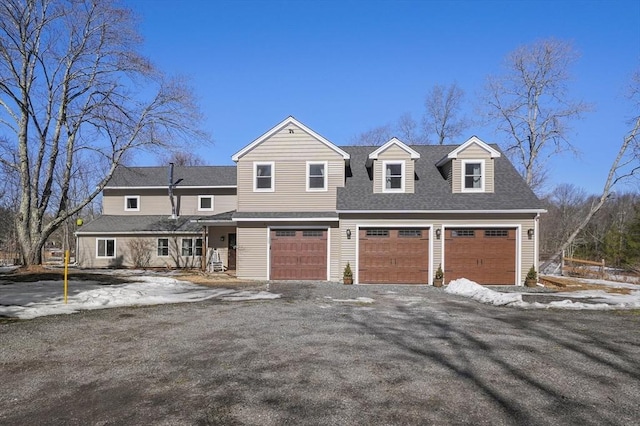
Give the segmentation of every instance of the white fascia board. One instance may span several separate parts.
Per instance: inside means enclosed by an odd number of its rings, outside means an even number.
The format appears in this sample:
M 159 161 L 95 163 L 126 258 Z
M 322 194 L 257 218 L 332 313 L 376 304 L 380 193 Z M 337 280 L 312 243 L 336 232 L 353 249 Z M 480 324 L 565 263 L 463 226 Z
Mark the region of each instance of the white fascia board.
M 332 221 L 339 222 L 339 217 L 332 218 L 322 217 L 312 218 L 314 217 L 306 218 L 295 218 L 291 217 L 289 218 L 233 218 L 232 220 L 235 222 L 297 222 L 301 222 L 324 221 Z
M 128 190 L 133 189 L 168 189 L 168 185 L 164 185 L 160 186 L 107 186 L 103 189 L 119 189 L 117 190 L 126 189 Z M 217 186 L 177 186 L 176 189 L 220 189 L 237 188 L 237 185 L 221 185 Z
M 451 213 L 456 214 L 464 214 L 471 213 L 475 214 L 479 213 L 490 214 L 517 213 L 547 213 L 547 209 L 515 209 L 511 210 L 337 210 L 338 214 L 382 214 L 398 214 L 417 213 L 426 214 L 424 213 L 433 214 L 447 214 Z
M 501 157 L 501 153 L 496 150 L 484 142 L 476 136 L 472 136 L 468 140 L 458 147 L 449 153 L 447 156 L 448 159 L 456 159 L 459 153 L 465 149 L 472 144 L 476 144 L 489 153 L 491 158 Z M 443 161 L 441 159 L 439 163 Z
M 378 159 L 379 155 L 393 145 L 396 145 L 403 150 L 409 154 L 411 159 L 420 159 L 420 154 L 405 144 L 397 138 L 393 136 L 393 138 L 377 149 L 370 154 L 369 154 L 368 158 L 373 160 L 374 159 Z
M 292 123 L 340 155 L 346 160 L 350 159 L 350 155 L 311 129 L 294 118 L 293 116 L 290 116 L 265 133 L 245 147 L 232 156 L 232 160 L 236 162 L 243 156 L 264 141 L 272 136 L 286 126 Z

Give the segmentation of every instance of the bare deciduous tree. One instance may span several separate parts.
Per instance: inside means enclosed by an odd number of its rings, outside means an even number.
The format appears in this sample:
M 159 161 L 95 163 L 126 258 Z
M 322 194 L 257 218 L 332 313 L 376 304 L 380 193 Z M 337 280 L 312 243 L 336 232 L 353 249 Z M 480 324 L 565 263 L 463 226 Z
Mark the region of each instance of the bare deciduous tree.
M 206 165 L 205 160 L 196 154 L 191 152 L 181 151 L 173 151 L 168 154 L 161 155 L 158 160 L 160 165 L 166 165 L 172 163 L 176 166 L 201 166 Z
M 0 5 L 0 127 L 11 137 L 2 141 L 0 160 L 18 184 L 20 198 L 16 225 L 23 262 L 28 265 L 41 263 L 41 248 L 48 238 L 65 220 L 78 212 L 99 194 L 117 166 L 136 150 L 165 146 L 187 137 L 205 140 L 205 135 L 190 126 L 199 119 L 191 93 L 180 80 L 166 80 L 137 50 L 140 40 L 130 11 L 109 0 L 4 0 Z M 73 186 L 84 177 L 79 167 L 83 163 L 90 164 L 96 180 L 87 194 L 79 201 L 70 196 Z M 17 153 L 14 157 L 3 154 L 8 152 Z M 51 219 L 45 223 L 45 215 Z
M 460 115 L 464 94 L 463 90 L 455 82 L 447 87 L 439 84 L 434 85 L 427 95 L 425 101 L 425 106 L 424 127 L 426 135 L 435 134 L 438 145 L 443 145 L 446 141 L 450 141 L 461 135 L 464 130 L 468 127 L 469 123 L 467 119 Z
M 624 136 L 617 155 L 611 166 L 601 194 L 592 203 L 589 210 L 574 230 L 544 266 L 558 258 L 565 249 L 570 246 L 583 229 L 587 226 L 593 217 L 602 207 L 611 195 L 616 184 L 624 181 L 640 173 L 640 142 L 639 138 L 640 130 L 640 70 L 637 70 L 632 77 L 629 93 L 629 97 L 633 105 L 634 116 L 630 121 L 631 129 L 628 134 Z
M 529 45 L 522 46 L 507 56 L 505 75 L 488 78 L 486 101 L 488 105 L 487 114 L 508 137 L 505 148 L 529 185 L 534 189 L 542 184 L 545 160 L 550 156 L 567 150 L 577 152 L 569 140 L 569 123 L 591 108 L 585 102 L 572 100 L 568 95 L 569 69 L 578 57 L 571 43 L 554 39 L 545 39 Z

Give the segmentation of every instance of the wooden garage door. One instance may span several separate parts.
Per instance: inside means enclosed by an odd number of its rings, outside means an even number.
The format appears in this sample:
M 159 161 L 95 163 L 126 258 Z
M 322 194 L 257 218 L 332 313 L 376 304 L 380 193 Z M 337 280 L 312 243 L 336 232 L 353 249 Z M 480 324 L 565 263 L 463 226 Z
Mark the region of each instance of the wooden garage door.
M 516 259 L 516 229 L 498 228 L 452 228 L 445 231 L 445 268 L 444 273 L 446 282 L 460 278 L 465 278 L 486 285 L 515 285 Z
M 275 280 L 327 280 L 327 230 L 322 228 L 317 230 L 271 230 L 271 253 L 270 260 L 271 264 L 270 279 Z
M 382 228 L 371 228 L 369 229 L 360 229 L 359 242 L 359 268 L 358 275 L 360 283 L 428 284 L 429 262 L 429 229 L 417 228 L 402 228 L 398 229 Z

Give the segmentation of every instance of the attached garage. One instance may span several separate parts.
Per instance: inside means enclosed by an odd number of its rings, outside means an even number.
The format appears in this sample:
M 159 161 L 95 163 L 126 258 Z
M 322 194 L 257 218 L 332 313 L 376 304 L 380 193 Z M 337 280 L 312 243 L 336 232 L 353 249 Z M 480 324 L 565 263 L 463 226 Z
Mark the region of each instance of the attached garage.
M 516 228 L 450 228 L 445 231 L 445 255 L 444 272 L 446 283 L 462 277 L 484 285 L 512 285 L 516 283 Z
M 364 228 L 359 230 L 358 282 L 372 284 L 428 284 L 429 278 L 429 228 Z
M 271 230 L 270 235 L 270 280 L 327 280 L 327 229 L 307 229 L 301 230 L 287 229 Z

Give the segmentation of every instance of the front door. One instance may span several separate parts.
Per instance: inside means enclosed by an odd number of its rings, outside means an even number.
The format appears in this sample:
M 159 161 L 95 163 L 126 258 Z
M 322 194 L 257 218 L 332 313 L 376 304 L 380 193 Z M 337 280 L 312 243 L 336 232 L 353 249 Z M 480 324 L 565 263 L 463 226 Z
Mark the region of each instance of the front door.
M 236 239 L 236 233 L 229 233 L 228 236 L 228 259 L 227 268 L 230 270 L 236 270 L 236 250 L 237 246 Z

